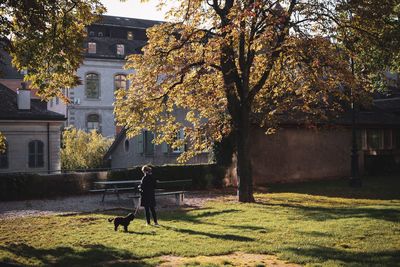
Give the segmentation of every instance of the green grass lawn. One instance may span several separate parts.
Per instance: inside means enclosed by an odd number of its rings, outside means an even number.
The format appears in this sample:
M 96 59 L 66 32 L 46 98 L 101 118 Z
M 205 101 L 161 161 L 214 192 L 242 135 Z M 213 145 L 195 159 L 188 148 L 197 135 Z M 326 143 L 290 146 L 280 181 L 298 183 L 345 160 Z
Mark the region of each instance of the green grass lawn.
M 350 189 L 345 181 L 316 182 L 293 185 L 276 185 L 269 188 L 269 193 L 256 193 L 257 204 L 240 204 L 235 202 L 233 196 L 222 201 L 210 201 L 203 209 L 189 210 L 179 210 L 159 213 L 161 227 L 145 227 L 143 218 L 133 221 L 127 234 L 122 231 L 114 232 L 112 224 L 107 221 L 111 214 L 98 213 L 70 216 L 49 216 L 0 220 L 0 261 L 28 265 L 86 266 L 95 265 L 141 266 L 153 266 L 161 262 L 160 255 L 171 255 L 189 257 L 203 255 L 218 255 L 240 252 L 277 255 L 279 259 L 310 266 L 400 266 L 400 177 L 373 177 L 365 180 L 363 189 Z M 200 261 L 192 265 L 202 265 Z M 226 265 L 235 263 L 227 261 Z

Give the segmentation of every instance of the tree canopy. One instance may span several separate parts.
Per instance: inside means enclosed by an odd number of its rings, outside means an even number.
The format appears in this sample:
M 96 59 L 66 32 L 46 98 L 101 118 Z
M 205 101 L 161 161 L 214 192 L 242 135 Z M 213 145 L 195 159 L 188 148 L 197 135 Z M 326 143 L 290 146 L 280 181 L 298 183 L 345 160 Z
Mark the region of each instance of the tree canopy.
M 335 0 L 180 0 L 178 6 L 170 10 L 169 17 L 172 22 L 157 25 L 147 31 L 149 41 L 143 50 L 143 55 L 130 55 L 126 67 L 134 70 L 130 90 L 118 90 L 115 111 L 118 122 L 127 128 L 127 135 L 136 135 L 143 128 L 157 132 L 155 143 L 167 142 L 178 148 L 184 141 L 190 144 L 191 150 L 181 155 L 180 159 L 184 160 L 210 147 L 212 143 L 233 132 L 236 140 L 239 186 L 238 195 L 240 201 L 253 201 L 249 130 L 251 123 L 256 123 L 272 131 L 281 117 L 298 117 L 300 113 L 302 119 L 325 118 L 334 111 L 342 110 L 344 101 L 349 99 L 351 89 L 354 94 L 373 89 L 372 79 L 391 67 L 398 68 L 399 49 L 397 45 L 399 36 L 394 34 L 399 31 L 398 1 Z M 176 119 L 177 109 L 186 113 L 185 123 Z M 185 140 L 177 139 L 176 132 L 184 127 Z M 357 62 L 357 69 L 350 68 L 349 59 Z M 371 53 L 380 60 L 367 59 Z
M 334 112 L 342 109 L 352 90 L 354 94 L 374 89 L 374 79 L 388 69 L 398 70 L 399 51 L 398 47 L 399 35 L 393 35 L 399 32 L 398 1 L 333 0 L 178 0 L 179 5 L 168 12 L 170 22 L 155 26 L 147 31 L 149 42 L 143 49 L 143 55 L 130 55 L 126 67 L 134 70 L 130 90 L 118 90 L 115 111 L 118 122 L 127 128 L 127 135 L 134 136 L 143 128 L 156 132 L 156 143 L 166 142 L 177 148 L 184 142 L 190 144 L 191 150 L 181 155 L 180 160 L 184 160 L 211 147 L 212 142 L 217 141 L 231 132 L 235 135 L 238 161 L 239 201 L 253 201 L 249 129 L 251 124 L 256 123 L 272 132 L 277 122 L 283 117 L 301 117 L 304 121 L 325 118 Z M 177 109 L 186 113 L 185 123 L 176 119 Z M 177 139 L 176 132 L 184 127 L 185 140 Z M 351 58 L 356 62 L 354 72 L 348 65 Z M 371 50 L 378 61 L 370 58 Z
M 38 95 L 46 99 L 57 96 L 67 101 L 61 89 L 75 87 L 80 81 L 75 72 L 82 62 L 84 49 L 83 42 L 86 35 L 85 26 L 93 23 L 104 10 L 100 0 L 64 0 L 60 1 L 46 0 L 2 0 L 0 4 L 0 47 L 11 54 L 13 64 L 19 71 L 26 70 L 25 80 L 29 82 L 29 88 L 38 90 Z

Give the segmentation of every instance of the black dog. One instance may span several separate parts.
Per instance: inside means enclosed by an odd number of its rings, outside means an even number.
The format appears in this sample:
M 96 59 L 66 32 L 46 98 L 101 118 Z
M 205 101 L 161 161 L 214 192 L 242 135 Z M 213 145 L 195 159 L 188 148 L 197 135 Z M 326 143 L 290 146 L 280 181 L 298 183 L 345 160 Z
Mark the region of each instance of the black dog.
M 127 232 L 128 230 L 128 226 L 133 219 L 134 221 L 135 216 L 133 213 L 129 213 L 127 216 L 123 217 L 117 217 L 108 219 L 109 223 L 110 222 L 114 221 L 114 228 L 116 232 L 117 230 L 119 225 L 125 226 L 124 227 L 124 231 Z

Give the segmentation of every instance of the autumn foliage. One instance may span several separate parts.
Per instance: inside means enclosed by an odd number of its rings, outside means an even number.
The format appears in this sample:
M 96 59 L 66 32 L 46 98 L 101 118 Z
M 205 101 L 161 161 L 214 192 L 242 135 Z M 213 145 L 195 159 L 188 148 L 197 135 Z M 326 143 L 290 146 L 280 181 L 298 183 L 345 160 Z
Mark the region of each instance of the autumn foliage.
M 98 168 L 103 167 L 103 158 L 111 144 L 112 140 L 104 137 L 95 131 L 94 130 L 88 133 L 74 128 L 68 128 L 63 131 L 62 138 L 61 161 L 62 169 L 67 170 Z
M 143 49 L 143 54 L 129 56 L 126 68 L 135 70 L 129 90 L 118 90 L 115 112 L 119 124 L 126 126 L 128 136 L 137 135 L 143 127 L 156 133 L 156 143 L 166 142 L 177 147 L 186 142 L 191 149 L 180 156 L 182 161 L 210 147 L 212 143 L 232 132 L 236 139 L 236 152 L 238 161 L 239 201 L 254 201 L 253 196 L 250 154 L 251 144 L 249 128 L 251 124 L 258 124 L 271 133 L 281 118 L 300 118 L 307 121 L 325 119 L 342 110 L 351 93 L 355 97 L 373 88 L 370 77 L 376 69 L 372 63 L 355 57 L 368 47 L 380 51 L 379 35 L 383 33 L 377 20 L 384 26 L 386 22 L 375 15 L 374 19 L 376 27 L 364 25 L 361 18 L 368 16 L 369 12 L 380 12 L 385 14 L 394 8 L 394 2 L 386 3 L 386 9 L 373 7 L 369 1 L 268 0 L 190 0 L 181 0 L 169 13 L 170 22 L 157 25 L 147 31 L 149 42 Z M 351 58 L 359 64 L 369 64 L 367 69 L 359 66 L 352 70 L 349 63 Z M 177 131 L 184 127 L 185 140 L 175 138 Z M 185 113 L 184 119 L 178 118 L 178 111 Z M 390 50 L 386 55 L 389 63 L 389 55 L 393 56 Z M 390 20 L 390 13 L 386 18 Z

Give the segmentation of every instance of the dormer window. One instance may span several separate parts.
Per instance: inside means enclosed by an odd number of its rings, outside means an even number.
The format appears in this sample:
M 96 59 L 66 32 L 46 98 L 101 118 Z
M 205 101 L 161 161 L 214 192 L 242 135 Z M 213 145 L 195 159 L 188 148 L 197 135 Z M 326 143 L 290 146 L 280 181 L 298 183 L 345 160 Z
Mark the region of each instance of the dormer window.
M 117 54 L 118 56 L 122 56 L 125 55 L 124 46 L 123 44 L 117 44 Z
M 103 32 L 98 32 L 98 37 L 103 37 Z
M 89 42 L 88 45 L 88 53 L 93 54 L 97 53 L 96 52 L 96 43 L 93 42 Z
M 89 34 L 90 37 L 94 37 L 95 35 L 94 31 L 90 31 Z
M 132 31 L 128 31 L 127 34 L 127 39 L 129 40 L 133 40 L 133 35 Z

